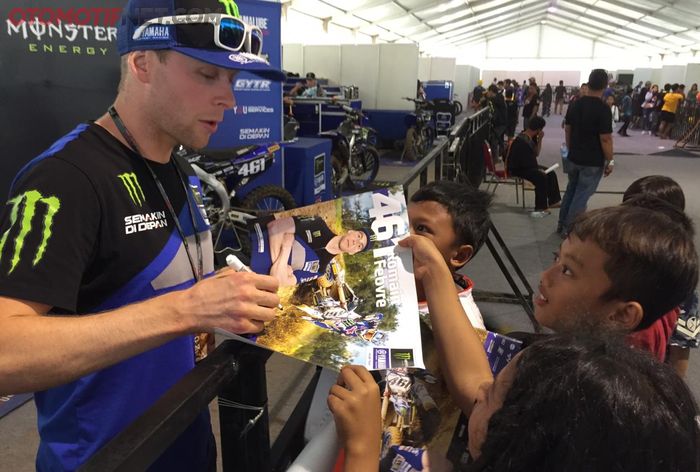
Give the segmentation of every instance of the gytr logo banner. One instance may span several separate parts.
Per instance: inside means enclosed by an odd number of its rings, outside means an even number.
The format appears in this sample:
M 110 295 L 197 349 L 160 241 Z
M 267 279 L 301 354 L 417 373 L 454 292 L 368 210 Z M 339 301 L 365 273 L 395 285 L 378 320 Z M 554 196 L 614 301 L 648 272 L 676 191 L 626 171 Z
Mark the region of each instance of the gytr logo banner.
M 40 208 L 45 211 L 42 223 L 42 236 L 34 257 L 32 265 L 36 266 L 42 259 L 51 236 L 53 221 L 61 206 L 60 200 L 54 196 L 45 196 L 36 190 L 30 190 L 7 202 L 13 206 L 10 215 L 10 225 L 0 240 L 0 263 L 2 260 L 6 243 L 13 228 L 18 225 L 18 233 L 15 237 L 10 266 L 8 274 L 12 273 L 21 260 L 22 253 L 27 235 L 33 230 L 34 218 Z
M 145 196 L 136 176 L 135 173 L 125 173 L 118 175 L 129 194 L 131 199 L 135 205 L 142 206 L 145 201 Z

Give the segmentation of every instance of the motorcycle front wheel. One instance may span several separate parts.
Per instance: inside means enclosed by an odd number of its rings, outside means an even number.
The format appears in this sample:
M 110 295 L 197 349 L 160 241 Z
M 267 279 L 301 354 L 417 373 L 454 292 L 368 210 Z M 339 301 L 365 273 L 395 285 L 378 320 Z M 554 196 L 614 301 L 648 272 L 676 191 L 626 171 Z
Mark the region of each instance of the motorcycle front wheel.
M 273 185 L 267 185 L 256 188 L 245 196 L 242 202 L 242 207 L 252 210 L 261 216 L 271 213 L 296 208 L 296 203 L 292 195 L 284 188 Z
M 298 207 L 292 195 L 284 188 L 273 185 L 265 185 L 252 190 L 240 203 L 239 209 L 254 216 L 260 217 L 281 211 L 292 209 Z M 234 224 L 234 228 L 239 238 L 241 245 L 241 250 L 245 255 L 250 256 L 250 237 L 247 225 Z
M 352 157 L 359 160 L 352 165 L 350 177 L 355 187 L 364 188 L 374 181 L 378 172 L 380 164 L 380 159 L 378 151 L 374 147 L 368 146 L 358 155 Z

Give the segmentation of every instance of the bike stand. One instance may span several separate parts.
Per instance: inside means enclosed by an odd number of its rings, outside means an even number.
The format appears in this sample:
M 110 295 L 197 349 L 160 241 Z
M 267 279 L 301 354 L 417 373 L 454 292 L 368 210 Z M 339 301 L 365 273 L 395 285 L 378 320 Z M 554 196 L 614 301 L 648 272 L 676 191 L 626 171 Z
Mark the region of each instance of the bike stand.
M 473 293 L 475 301 L 498 303 L 518 304 L 522 306 L 526 313 L 536 333 L 540 333 L 542 329 L 534 316 L 534 311 L 532 301 L 534 292 L 521 269 L 493 223 L 491 222 L 489 234 L 486 239 L 486 245 L 508 283 L 513 293 L 482 291 L 475 290 Z M 521 290 L 513 276 L 506 265 L 503 258 L 492 240 L 492 235 L 501 251 L 515 272 L 515 274 L 524 288 L 525 294 Z

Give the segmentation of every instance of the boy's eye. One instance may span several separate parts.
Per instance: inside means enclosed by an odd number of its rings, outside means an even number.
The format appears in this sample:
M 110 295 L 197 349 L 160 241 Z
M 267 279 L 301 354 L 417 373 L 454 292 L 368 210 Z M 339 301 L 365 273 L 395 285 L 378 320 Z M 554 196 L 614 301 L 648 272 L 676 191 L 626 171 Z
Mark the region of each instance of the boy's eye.
M 209 72 L 205 71 L 201 71 L 200 73 L 205 79 L 210 80 L 214 80 L 217 78 L 216 74 Z
M 573 275 L 572 274 L 571 270 L 566 265 L 562 265 L 561 270 L 562 274 L 569 276 Z
M 559 260 L 560 255 L 559 252 L 553 252 L 553 258 L 554 262 L 558 262 Z
M 418 232 L 428 232 L 428 228 L 425 225 L 419 224 L 415 226 L 415 230 Z

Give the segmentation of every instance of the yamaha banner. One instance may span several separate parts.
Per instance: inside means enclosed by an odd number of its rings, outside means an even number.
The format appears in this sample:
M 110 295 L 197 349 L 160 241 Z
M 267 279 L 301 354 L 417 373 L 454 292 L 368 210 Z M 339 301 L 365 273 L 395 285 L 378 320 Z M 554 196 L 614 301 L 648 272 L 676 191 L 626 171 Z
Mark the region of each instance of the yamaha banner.
M 0 200 L 6 200 L 13 177 L 25 163 L 37 156 L 78 124 L 101 117 L 116 96 L 120 73 L 116 39 L 117 27 L 126 0 L 7 0 L 0 5 L 2 28 L 0 32 L 0 97 L 0 141 L 3 145 L 0 163 Z M 252 75 L 240 73 L 234 84 L 237 108 L 226 113 L 226 119 L 210 142 L 216 148 L 281 140 L 281 85 L 258 79 Z M 281 6 L 270 2 L 245 0 L 237 2 L 243 20 L 260 27 L 264 33 L 263 48 L 271 63 L 278 67 L 281 63 Z
M 219 126 L 217 131 L 211 138 L 208 148 L 220 149 L 249 144 L 276 142 L 282 141 L 282 84 L 263 79 L 246 72 L 240 72 L 234 82 L 235 107 L 225 113 L 224 120 Z M 259 27 L 263 33 L 263 53 L 274 67 L 281 68 L 281 4 L 264 1 L 240 0 L 237 3 L 242 19 L 247 23 Z

